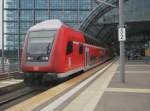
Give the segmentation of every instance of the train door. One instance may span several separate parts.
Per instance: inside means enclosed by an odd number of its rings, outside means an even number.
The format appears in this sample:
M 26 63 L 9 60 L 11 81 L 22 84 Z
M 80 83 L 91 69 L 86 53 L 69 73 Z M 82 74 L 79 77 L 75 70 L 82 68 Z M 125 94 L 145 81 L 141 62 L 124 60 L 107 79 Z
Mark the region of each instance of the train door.
M 89 48 L 86 47 L 85 50 L 85 68 L 88 68 L 89 64 Z

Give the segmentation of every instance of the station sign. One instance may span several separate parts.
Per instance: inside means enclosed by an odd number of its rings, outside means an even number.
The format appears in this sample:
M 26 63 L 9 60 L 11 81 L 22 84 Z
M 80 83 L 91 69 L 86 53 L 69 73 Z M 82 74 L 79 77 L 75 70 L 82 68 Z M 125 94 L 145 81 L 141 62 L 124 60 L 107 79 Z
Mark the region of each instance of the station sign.
M 118 31 L 118 37 L 119 41 L 126 41 L 126 29 L 124 28 L 119 28 Z

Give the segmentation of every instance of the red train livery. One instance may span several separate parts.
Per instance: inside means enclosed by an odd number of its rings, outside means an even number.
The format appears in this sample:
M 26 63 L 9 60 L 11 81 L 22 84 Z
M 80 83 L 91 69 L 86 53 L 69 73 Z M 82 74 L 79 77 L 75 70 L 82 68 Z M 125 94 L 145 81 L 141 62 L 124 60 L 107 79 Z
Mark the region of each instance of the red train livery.
M 21 63 L 21 67 L 26 77 L 34 79 L 36 79 L 32 77 L 36 77 L 40 76 L 40 79 L 47 75 L 52 75 L 58 78 L 66 77 L 70 75 L 74 74 L 79 71 L 84 71 L 93 67 L 105 61 L 110 58 L 111 55 L 108 49 L 92 45 L 86 43 L 85 36 L 80 32 L 63 24 L 61 21 L 57 20 L 48 20 L 37 24 L 29 29 L 26 36 L 22 54 Z

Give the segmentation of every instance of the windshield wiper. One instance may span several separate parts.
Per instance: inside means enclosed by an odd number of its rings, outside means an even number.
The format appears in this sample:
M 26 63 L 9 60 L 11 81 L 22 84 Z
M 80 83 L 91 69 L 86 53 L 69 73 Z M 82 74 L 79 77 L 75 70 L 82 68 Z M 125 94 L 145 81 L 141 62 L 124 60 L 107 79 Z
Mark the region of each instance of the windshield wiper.
M 46 49 L 48 49 L 46 51 L 48 56 L 50 53 L 50 47 L 51 43 L 48 43 L 48 45 Z

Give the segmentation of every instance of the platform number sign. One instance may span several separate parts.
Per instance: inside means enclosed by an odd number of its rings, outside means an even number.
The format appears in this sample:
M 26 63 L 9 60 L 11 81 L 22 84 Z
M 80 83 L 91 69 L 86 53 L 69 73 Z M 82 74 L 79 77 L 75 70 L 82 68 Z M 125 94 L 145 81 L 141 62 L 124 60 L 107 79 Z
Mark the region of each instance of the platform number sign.
M 126 32 L 125 28 L 119 28 L 118 31 L 118 35 L 119 41 L 126 41 Z

